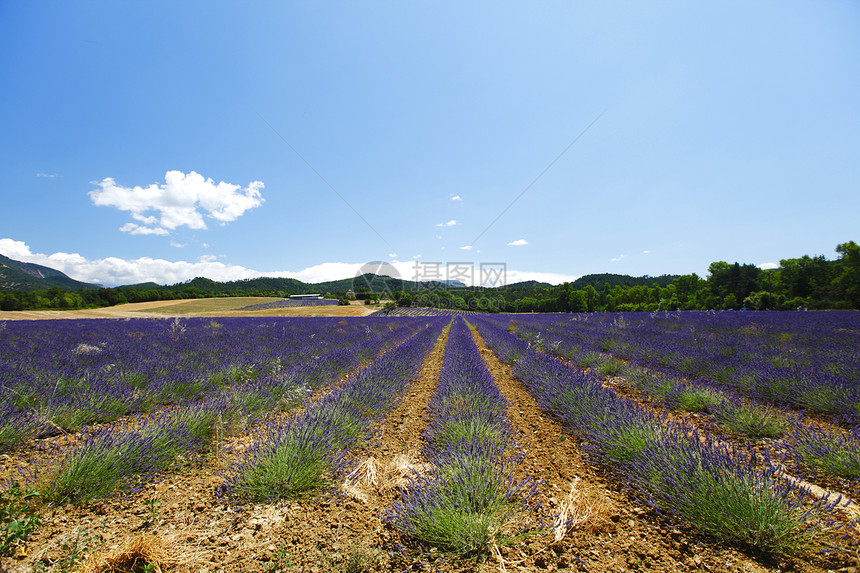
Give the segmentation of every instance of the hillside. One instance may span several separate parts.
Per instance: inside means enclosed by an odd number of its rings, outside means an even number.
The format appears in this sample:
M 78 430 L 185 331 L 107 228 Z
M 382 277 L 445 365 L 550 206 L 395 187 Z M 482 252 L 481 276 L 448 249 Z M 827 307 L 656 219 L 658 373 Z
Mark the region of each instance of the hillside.
M 672 283 L 680 275 L 663 275 L 656 277 L 652 277 L 647 275 L 640 277 L 635 277 L 627 275 L 613 274 L 603 273 L 605 274 L 591 274 L 582 276 L 571 284 L 574 290 L 580 290 L 590 285 L 597 290 L 602 290 L 607 282 L 611 288 L 618 286 L 628 287 L 635 286 L 652 286 L 657 283 L 660 287 L 665 287 Z
M 392 293 L 398 291 L 413 292 L 430 288 L 437 288 L 456 292 L 474 290 L 457 281 L 429 282 L 423 283 L 369 273 L 361 276 L 317 283 L 308 283 L 292 278 L 277 278 L 267 277 L 221 282 L 202 277 L 171 285 L 161 285 L 151 282 L 119 286 L 118 290 L 157 291 L 168 293 L 184 293 L 195 292 L 201 295 L 218 295 L 267 292 L 285 295 L 305 293 L 326 293 L 342 295 L 350 289 Z M 58 270 L 30 263 L 25 263 L 0 255 L 0 290 L 11 291 L 24 291 L 45 290 L 56 287 L 66 290 L 95 289 L 99 286 L 74 280 Z M 572 283 L 573 289 L 581 289 L 588 285 L 601 290 L 607 282 L 611 287 L 622 286 L 652 285 L 657 282 L 663 288 L 677 277 L 668 275 L 657 277 L 636 277 L 614 274 L 593 274 L 583 276 Z M 535 281 L 526 281 L 501 287 L 482 289 L 488 293 L 495 293 L 511 300 L 519 299 L 528 296 L 540 296 L 552 293 L 559 287 L 547 283 Z
M 100 287 L 72 279 L 58 270 L 45 266 L 17 261 L 4 256 L 0 254 L 0 290 L 13 291 L 26 291 L 45 290 L 56 287 L 65 290 L 94 289 Z
M 372 292 L 388 292 L 416 290 L 430 286 L 445 286 L 440 283 L 421 283 L 369 273 L 361 276 L 317 283 L 307 283 L 291 278 L 278 278 L 264 277 L 234 281 L 218 282 L 201 276 L 186 282 L 165 286 L 161 286 L 154 283 L 145 283 L 134 285 L 127 285 L 117 288 L 124 289 L 151 290 L 165 290 L 171 292 L 185 292 L 196 289 L 206 294 L 219 294 L 241 292 L 278 292 L 287 295 L 305 293 L 321 293 L 344 294 L 351 289 L 356 292 L 361 288 L 365 288 Z

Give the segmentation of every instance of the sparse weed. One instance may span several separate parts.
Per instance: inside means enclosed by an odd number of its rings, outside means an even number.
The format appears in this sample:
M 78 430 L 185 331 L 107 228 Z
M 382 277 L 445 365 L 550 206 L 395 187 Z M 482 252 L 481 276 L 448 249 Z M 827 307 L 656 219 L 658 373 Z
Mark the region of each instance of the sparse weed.
M 61 573 L 71 573 L 78 570 L 86 558 L 88 554 L 93 551 L 98 550 L 101 545 L 101 540 L 93 537 L 87 529 L 80 528 L 76 530 L 74 537 L 68 537 L 62 540 L 60 544 L 60 548 L 64 554 L 59 560 L 54 563 L 50 569 L 47 569 L 44 563 L 39 563 L 36 570 L 42 572 Z
M 41 521 L 40 517 L 31 506 L 29 501 L 39 496 L 38 492 L 31 488 L 24 488 L 16 481 L 12 481 L 10 487 L 4 492 L 0 493 L 0 555 L 6 555 L 18 544 L 24 541 L 34 529 L 40 525 Z
M 150 523 L 156 523 L 160 516 L 160 511 L 158 508 L 159 501 L 157 497 L 154 497 L 144 501 L 143 503 L 147 510 L 147 521 Z
M 352 547 L 347 553 L 343 565 L 343 573 L 363 573 L 375 570 L 380 561 L 379 555 L 364 547 Z
M 286 573 L 291 566 L 292 568 L 292 556 L 287 550 L 285 545 L 282 541 L 272 554 L 272 559 L 270 563 L 268 563 L 265 569 L 266 573 Z

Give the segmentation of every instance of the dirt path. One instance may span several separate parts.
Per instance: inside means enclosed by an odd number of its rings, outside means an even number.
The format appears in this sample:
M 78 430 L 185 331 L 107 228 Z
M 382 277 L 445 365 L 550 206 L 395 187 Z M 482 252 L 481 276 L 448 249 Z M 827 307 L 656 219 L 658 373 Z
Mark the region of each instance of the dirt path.
M 422 367 L 418 377 L 404 394 L 399 404 L 376 429 L 375 435 L 366 447 L 354 452 L 359 464 L 355 471 L 342 482 L 337 493 L 317 499 L 295 503 L 273 533 L 282 537 L 293 568 L 284 570 L 313 572 L 336 571 L 379 571 L 398 570 L 396 563 L 392 562 L 389 550 L 396 541 L 396 533 L 383 523 L 384 510 L 398 497 L 396 488 L 408 470 L 418 462 L 421 437 L 427 422 L 426 406 L 437 385 L 448 331 L 446 326 Z
M 577 439 L 565 431 L 560 424 L 546 415 L 521 383 L 514 377 L 510 367 L 500 361 L 475 332 L 474 336 L 483 357 L 502 393 L 510 403 L 509 417 L 518 434 L 517 439 L 525 454 L 521 469 L 524 474 L 544 478 L 544 517 L 549 520 L 558 514 L 563 504 L 574 508 L 568 516 L 581 520 L 557 543 L 552 536 L 532 543 L 526 549 L 514 547 L 502 552 L 507 571 L 549 571 L 570 569 L 577 571 L 657 571 L 678 572 L 696 570 L 758 572 L 784 570 L 786 565 L 758 561 L 734 549 L 721 547 L 684 527 L 676 527 L 661 520 L 651 511 L 641 507 L 613 477 L 583 457 Z M 818 568 L 802 563 L 792 563 L 795 571 L 823 571 Z

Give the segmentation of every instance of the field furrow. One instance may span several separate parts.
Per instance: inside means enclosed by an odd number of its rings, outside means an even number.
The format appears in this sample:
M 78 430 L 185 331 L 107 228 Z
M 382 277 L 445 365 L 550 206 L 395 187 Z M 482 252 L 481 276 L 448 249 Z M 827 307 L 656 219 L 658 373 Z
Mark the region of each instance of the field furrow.
M 144 539 L 151 547 L 166 550 L 167 556 L 160 562 L 182 571 L 225 570 L 257 571 L 279 555 L 277 547 L 269 551 L 272 539 L 281 540 L 283 536 L 269 537 L 272 525 L 283 521 L 282 514 L 289 504 L 236 505 L 231 499 L 217 493 L 224 483 L 223 474 L 231 459 L 241 458 L 253 444 L 253 435 L 238 426 L 214 437 L 211 448 L 191 450 L 183 454 L 161 479 L 145 478 L 123 496 L 99 496 L 85 503 L 48 505 L 42 511 L 44 523 L 29 539 L 26 554 L 20 553 L 14 570 L 29 571 L 38 562 L 61 566 L 63 560 L 109 549 L 117 550 Z M 389 354 L 407 346 L 401 329 L 394 331 L 375 351 L 378 355 L 365 366 L 314 399 L 308 405 L 313 409 L 326 402 L 326 397 L 351 380 L 369 379 L 363 372 L 372 369 Z M 43 473 L 75 449 L 76 436 L 52 438 L 68 442 L 63 450 L 47 448 L 35 471 Z M 118 422 L 98 429 L 105 435 L 120 435 Z M 4 464 L 13 467 L 20 461 L 6 454 Z M 306 407 L 290 413 L 287 418 L 300 418 Z M 386 362 L 397 365 L 398 359 L 389 357 Z M 70 553 L 68 547 L 79 547 Z
M 555 416 L 578 437 L 590 457 L 615 474 L 620 483 L 666 518 L 666 525 L 691 525 L 696 532 L 737 547 L 750 556 L 767 555 L 769 560 L 788 559 L 796 566 L 809 565 L 813 570 L 830 569 L 834 564 L 853 563 L 846 543 L 833 547 L 827 536 L 845 532 L 847 525 L 830 519 L 834 505 L 786 482 L 774 464 L 747 456 L 730 445 L 722 444 L 688 426 L 668 423 L 631 403 L 621 399 L 592 376 L 574 371 L 552 358 L 541 354 L 527 344 L 487 321 L 478 321 L 482 335 L 491 337 L 489 344 L 514 367 L 514 371 L 541 405 Z
M 535 543 L 509 550 L 504 556 L 511 569 L 522 567 L 532 570 L 570 567 L 580 571 L 618 571 L 623 570 L 686 571 L 697 568 L 699 563 L 709 563 L 713 571 L 766 571 L 764 567 L 740 552 L 703 543 L 689 527 L 674 527 L 663 523 L 655 513 L 641 504 L 616 478 L 587 459 L 579 445 L 579 440 L 539 406 L 522 382 L 517 379 L 510 366 L 499 359 L 475 330 L 474 335 L 483 357 L 503 394 L 510 404 L 508 411 L 518 445 L 525 453 L 520 470 L 543 480 L 541 513 L 547 522 L 558 524 L 561 513 L 567 518 L 566 527 L 549 530 L 546 537 Z
M 427 422 L 426 406 L 438 383 L 438 376 L 448 332 L 446 326 L 422 365 L 417 376 L 403 392 L 396 407 L 372 429 L 372 439 L 351 452 L 354 460 L 350 471 L 340 479 L 331 493 L 317 499 L 299 500 L 290 505 L 290 511 L 283 514 L 283 520 L 271 533 L 283 541 L 280 558 L 277 551 L 261 556 L 290 563 L 298 570 L 339 571 L 351 566 L 356 571 L 398 570 L 391 558 L 396 538 L 383 521 L 384 510 L 397 496 L 397 487 L 403 483 L 405 475 L 422 462 L 420 453 L 421 437 Z

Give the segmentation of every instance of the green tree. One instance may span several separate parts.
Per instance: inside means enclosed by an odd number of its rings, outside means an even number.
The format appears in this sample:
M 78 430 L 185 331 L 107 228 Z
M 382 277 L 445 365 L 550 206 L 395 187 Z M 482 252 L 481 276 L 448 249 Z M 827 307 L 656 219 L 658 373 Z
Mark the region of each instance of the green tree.
M 777 295 L 767 291 L 758 291 L 751 294 L 743 300 L 743 307 L 755 310 L 779 310 L 784 302 L 785 297 L 781 295 Z
M 587 311 L 589 312 L 593 312 L 599 304 L 600 300 L 600 296 L 596 290 L 592 285 L 587 285 L 583 290 L 586 299 Z
M 568 298 L 568 307 L 570 312 L 575 312 L 579 313 L 588 311 L 588 303 L 586 295 L 584 291 L 577 290 L 571 292 Z
M 833 291 L 836 298 L 846 302 L 851 308 L 860 309 L 860 247 L 853 241 L 837 245 L 836 250 L 840 256 L 837 263 L 838 276 L 832 280 Z
M 775 274 L 774 281 L 779 292 L 789 298 L 808 298 L 827 299 L 831 289 L 831 284 L 834 278 L 833 267 L 823 256 L 811 257 L 805 254 L 802 258 L 784 259 L 780 261 L 780 267 Z
M 568 281 L 559 286 L 557 301 L 556 310 L 560 312 L 570 312 L 570 297 L 573 290 L 572 286 Z

